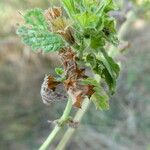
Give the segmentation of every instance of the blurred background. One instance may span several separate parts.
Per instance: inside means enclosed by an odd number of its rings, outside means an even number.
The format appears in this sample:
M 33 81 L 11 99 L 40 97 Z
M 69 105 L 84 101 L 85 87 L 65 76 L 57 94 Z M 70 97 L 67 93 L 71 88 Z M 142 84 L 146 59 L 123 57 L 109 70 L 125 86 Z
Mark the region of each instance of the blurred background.
M 52 128 L 52 125 L 47 122 L 47 120 L 54 120 L 60 117 L 65 106 L 65 102 L 46 106 L 42 103 L 40 95 L 40 87 L 45 74 L 53 71 L 54 67 L 59 66 L 60 64 L 56 54 L 38 54 L 32 53 L 30 49 L 22 43 L 15 33 L 17 27 L 17 23 L 22 23 L 22 18 L 21 14 L 27 9 L 38 7 L 45 9 L 49 7 L 52 1 L 48 0 L 0 0 L 0 150 L 15 150 L 19 149 L 24 150 L 36 150 L 42 143 L 45 140 Z M 122 63 L 122 70 L 118 82 L 117 92 L 110 101 L 110 110 L 106 111 L 97 111 L 92 104 L 90 108 L 84 117 L 81 124 L 67 146 L 66 150 L 146 150 L 150 150 L 150 65 L 149 67 L 150 59 L 150 3 L 141 0 L 125 1 L 125 4 L 122 0 L 117 2 L 120 8 L 118 16 L 126 14 L 127 11 L 134 11 L 134 16 L 130 20 L 126 31 L 124 35 L 124 40 L 129 41 L 130 47 L 116 58 Z M 61 138 L 63 130 L 53 143 L 52 150 Z M 118 17 L 118 24 L 121 24 L 126 20 Z M 59 1 L 53 1 L 53 3 L 57 3 Z

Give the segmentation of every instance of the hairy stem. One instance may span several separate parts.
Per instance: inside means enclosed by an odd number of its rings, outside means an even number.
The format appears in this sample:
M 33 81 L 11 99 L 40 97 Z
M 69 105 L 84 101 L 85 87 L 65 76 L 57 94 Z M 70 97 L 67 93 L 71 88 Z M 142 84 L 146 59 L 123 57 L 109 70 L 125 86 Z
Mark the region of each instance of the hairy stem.
M 65 147 L 72 136 L 76 129 L 75 128 L 71 128 L 71 126 L 66 132 L 60 142 L 56 148 L 56 150 L 64 150 Z M 76 114 L 75 113 L 74 121 L 80 122 L 82 118 L 88 109 L 88 108 L 90 104 L 90 100 L 87 98 L 86 98 L 83 103 L 82 106 L 83 106 L 82 109 L 78 110 Z
M 45 141 L 41 146 L 39 149 L 40 150 L 44 150 L 48 149 L 48 147 L 52 142 L 60 130 L 61 130 L 62 126 L 63 125 L 60 125 L 56 124 L 54 128 L 48 137 Z M 65 109 L 62 116 L 59 120 L 59 122 L 63 124 L 63 122 L 64 122 L 68 119 L 72 106 L 72 100 L 69 98 Z
M 127 21 L 123 23 L 118 32 L 118 37 L 122 40 L 128 28 L 133 20 L 134 16 L 134 11 L 130 11 L 127 15 Z M 76 130 L 72 128 L 68 128 L 68 129 L 64 135 L 60 142 L 56 148 L 56 150 L 64 150 L 67 144 L 71 138 L 73 134 L 75 131 Z M 77 112 L 74 118 L 75 121 L 79 121 L 79 123 L 86 112 L 86 110 L 88 110 L 90 103 L 91 102 L 86 100 L 83 104 L 84 111 L 80 110 Z M 117 57 L 115 56 L 119 55 L 119 53 L 114 46 L 111 46 L 109 50 L 109 55 L 113 56 L 111 57 Z

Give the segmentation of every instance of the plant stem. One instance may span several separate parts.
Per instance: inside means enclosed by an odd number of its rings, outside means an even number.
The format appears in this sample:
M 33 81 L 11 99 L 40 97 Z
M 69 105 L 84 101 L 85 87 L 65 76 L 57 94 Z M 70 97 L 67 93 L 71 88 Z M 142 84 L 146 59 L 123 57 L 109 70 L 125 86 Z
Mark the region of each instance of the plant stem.
M 60 121 L 65 121 L 65 118 L 66 120 L 69 116 L 70 112 L 72 108 L 72 100 L 73 99 L 69 98 L 65 109 L 61 118 L 60 117 Z
M 71 128 L 71 126 L 66 132 L 58 145 L 55 150 L 63 150 L 72 136 L 76 129 L 75 128 Z M 87 98 L 86 98 L 83 103 L 82 106 L 84 107 L 82 109 L 78 110 L 74 118 L 74 121 L 80 122 L 83 116 L 86 112 L 87 111 L 90 104 L 90 100 Z
M 44 150 L 48 149 L 48 147 L 52 142 L 56 136 L 59 131 L 61 130 L 62 126 L 63 125 L 60 125 L 56 124 L 56 125 L 48 137 L 45 141 L 41 146 L 39 149 L 40 150 Z M 65 109 L 62 116 L 58 121 L 63 124 L 63 122 L 64 122 L 68 119 L 72 106 L 72 100 L 69 98 Z
M 121 39 L 122 40 L 124 36 L 125 35 L 127 30 L 132 22 L 135 14 L 134 15 L 134 11 L 130 11 L 127 15 L 127 21 L 124 23 L 122 25 L 118 32 L 118 36 L 120 40 Z M 64 150 L 64 149 L 72 136 L 75 130 L 76 129 L 70 128 L 68 128 L 68 129 L 64 135 L 60 142 L 56 148 L 56 150 Z M 84 111 L 80 110 L 77 112 L 74 118 L 75 121 L 79 121 L 79 123 L 88 108 L 90 104 L 90 103 L 89 99 L 88 101 L 86 100 L 84 104 L 83 102 Z M 114 46 L 111 46 L 109 50 L 109 55 L 113 56 L 111 57 L 117 57 L 115 56 L 119 55 L 119 53 Z

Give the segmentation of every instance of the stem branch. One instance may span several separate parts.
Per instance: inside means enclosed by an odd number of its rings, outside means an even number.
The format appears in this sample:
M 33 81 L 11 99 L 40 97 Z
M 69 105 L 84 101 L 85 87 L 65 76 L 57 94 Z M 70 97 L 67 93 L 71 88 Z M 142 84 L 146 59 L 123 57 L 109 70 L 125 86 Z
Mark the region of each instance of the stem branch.
M 74 128 L 69 127 L 67 131 L 65 133 L 63 137 L 60 142 L 56 148 L 56 150 L 64 150 L 64 149 L 68 142 L 71 138 L 76 129 Z M 74 121 L 80 122 L 82 118 L 88 109 L 88 108 L 90 104 L 90 101 L 87 97 L 83 102 L 82 107 L 83 105 L 82 109 L 78 110 L 74 118 Z
M 134 16 L 134 11 L 130 11 L 127 15 L 127 21 L 124 23 L 122 25 L 118 32 L 118 36 L 120 40 L 121 39 L 122 40 L 126 32 L 133 20 Z M 68 128 L 68 129 L 64 135 L 60 142 L 56 148 L 56 150 L 64 150 L 67 144 L 71 138 L 75 130 L 76 129 L 70 128 Z M 80 110 L 79 109 L 74 118 L 75 121 L 79 121 L 80 123 L 80 121 L 84 115 L 90 104 L 90 101 L 85 100 L 85 101 L 82 106 L 84 107 L 84 111 Z M 113 47 L 110 47 L 109 51 L 109 55 L 113 56 L 111 57 L 117 57 L 115 56 L 119 55 L 119 53 L 116 49 L 116 48 L 112 46 Z
M 56 124 L 56 125 L 48 137 L 45 141 L 41 146 L 39 149 L 40 150 L 46 150 L 48 147 L 52 142 L 56 136 L 59 131 L 61 130 L 62 126 L 63 125 L 60 125 Z M 63 124 L 63 122 L 64 122 L 68 119 L 72 106 L 72 100 L 69 98 L 65 109 L 62 116 L 59 120 L 59 122 Z

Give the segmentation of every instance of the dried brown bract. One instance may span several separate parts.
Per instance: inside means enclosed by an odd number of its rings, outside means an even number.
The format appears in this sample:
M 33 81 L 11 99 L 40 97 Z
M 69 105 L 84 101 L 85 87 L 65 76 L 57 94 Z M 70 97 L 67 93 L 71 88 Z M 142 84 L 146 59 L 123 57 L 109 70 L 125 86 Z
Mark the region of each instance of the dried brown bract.
M 46 19 L 50 21 L 59 17 L 62 16 L 62 12 L 61 7 L 52 7 L 54 8 L 50 8 L 45 11 L 45 15 Z
M 71 24 L 69 20 L 62 16 L 62 11 L 60 7 L 53 7 L 55 8 L 50 8 L 45 11 L 45 17 L 50 24 L 51 25 L 51 29 L 53 32 L 57 32 L 59 34 L 70 44 L 74 44 L 75 42 L 73 35 L 73 32 L 71 28 L 70 29 L 70 24 Z
M 87 77 L 85 74 L 85 69 L 81 69 L 78 67 L 76 62 L 77 58 L 77 57 L 74 51 L 69 47 L 61 50 L 59 54 L 61 58 L 65 71 L 66 77 L 67 78 L 64 82 L 64 85 L 66 89 L 68 94 L 71 98 L 73 102 L 73 105 L 78 108 L 81 108 L 81 105 L 83 101 L 86 96 L 90 97 L 94 92 L 93 91 L 93 86 L 86 85 L 82 85 L 81 82 L 81 80 Z
M 52 103 L 53 102 L 59 101 L 63 101 L 67 100 L 67 97 L 66 92 L 64 88 L 62 83 L 57 81 L 56 81 L 54 77 L 50 75 L 46 75 L 44 79 L 44 81 L 41 87 L 41 95 L 43 102 L 43 103 L 48 104 Z

